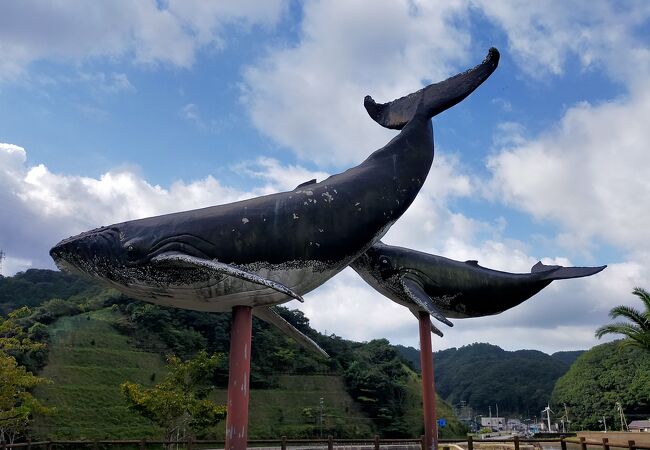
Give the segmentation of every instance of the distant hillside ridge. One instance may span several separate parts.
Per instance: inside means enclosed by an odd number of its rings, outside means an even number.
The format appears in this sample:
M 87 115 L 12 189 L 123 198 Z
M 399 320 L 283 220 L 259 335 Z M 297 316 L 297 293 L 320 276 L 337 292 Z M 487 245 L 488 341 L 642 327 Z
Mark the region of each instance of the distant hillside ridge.
M 586 350 L 579 350 L 575 351 L 559 351 L 551 354 L 551 356 L 563 362 L 569 366 L 571 366 L 582 354 L 586 352 Z
M 66 300 L 74 296 L 81 295 L 88 297 L 98 294 L 103 288 L 95 284 L 76 276 L 57 271 L 42 269 L 30 269 L 24 272 L 20 272 L 11 277 L 0 277 L 0 315 L 5 315 L 10 311 L 21 306 L 35 307 L 51 299 L 58 298 Z
M 569 370 L 572 361 L 580 355 L 582 351 L 568 352 L 558 352 L 552 355 L 535 350 L 506 351 L 495 345 L 484 343 L 476 343 L 470 345 L 435 352 L 434 357 L 435 380 L 437 393 L 448 402 L 456 406 L 465 401 L 477 414 L 487 415 L 491 405 L 493 415 L 497 404 L 501 415 L 535 415 L 539 409 L 547 404 L 556 381 Z M 416 370 L 420 370 L 419 350 L 397 345 L 396 349 Z

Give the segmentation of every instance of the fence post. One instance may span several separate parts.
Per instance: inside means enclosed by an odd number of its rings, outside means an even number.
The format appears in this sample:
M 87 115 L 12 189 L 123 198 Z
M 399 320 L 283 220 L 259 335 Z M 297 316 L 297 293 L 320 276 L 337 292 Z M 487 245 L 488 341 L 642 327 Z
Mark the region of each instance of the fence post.
M 468 435 L 467 438 L 468 450 L 473 450 L 473 437 L 470 435 Z
M 52 450 L 52 441 L 50 440 L 48 440 L 46 446 L 47 450 Z
M 281 450 L 287 450 L 287 437 L 285 436 L 281 436 Z
M 379 435 L 375 435 L 374 438 L 374 448 L 375 450 L 379 450 L 380 448 L 380 440 Z
M 425 435 L 421 435 L 421 439 L 420 437 L 421 443 L 421 450 L 428 450 L 430 449 L 426 449 L 426 442 Z
M 519 436 L 514 436 L 514 448 L 515 450 L 519 450 L 520 449 Z
M 581 437 L 579 438 L 581 449 L 582 450 L 587 450 L 587 446 L 585 437 Z
M 140 450 L 144 450 L 146 447 L 146 443 L 145 439 L 143 439 L 139 442 L 139 446 Z
M 328 447 L 328 450 L 333 450 L 333 437 L 332 435 L 328 435 L 328 439 L 327 443 Z
M 561 450 L 567 450 L 567 444 L 564 437 L 563 436 L 560 440 Z
M 603 439 L 602 437 L 602 442 L 603 450 L 609 450 L 610 448 L 608 441 L 608 438 L 604 437 Z
M 187 450 L 191 450 L 192 446 L 192 436 L 188 436 L 186 442 Z
M 94 440 L 92 446 L 93 450 L 98 450 L 99 448 L 97 440 Z
M 636 450 L 636 445 L 634 440 L 629 440 L 628 443 L 628 449 L 631 450 Z
M 28 437 L 27 442 L 27 450 L 31 450 L 31 437 Z

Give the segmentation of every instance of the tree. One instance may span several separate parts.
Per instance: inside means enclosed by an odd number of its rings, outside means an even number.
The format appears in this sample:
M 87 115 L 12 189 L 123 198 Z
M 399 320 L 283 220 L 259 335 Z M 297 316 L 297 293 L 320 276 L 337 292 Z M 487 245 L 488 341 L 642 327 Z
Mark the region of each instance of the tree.
M 650 293 L 641 287 L 637 287 L 631 292 L 635 295 L 642 301 L 645 310 L 641 311 L 633 307 L 622 305 L 612 308 L 609 314 L 612 319 L 621 317 L 628 320 L 628 322 L 618 322 L 600 327 L 595 333 L 596 337 L 600 338 L 607 334 L 621 334 L 627 337 L 622 341 L 621 345 L 628 345 L 641 348 L 650 351 Z
M 28 321 L 33 312 L 27 307 L 23 307 L 9 313 L 6 319 L 0 318 L 0 353 L 5 355 L 14 357 L 17 361 L 19 365 L 23 365 L 34 371 L 38 369 L 44 363 L 47 352 L 47 345 L 43 342 L 38 342 L 34 333 L 26 330 L 20 323 Z M 36 334 L 43 335 L 42 330 L 38 331 L 38 327 L 34 330 Z
M 16 437 L 25 431 L 31 421 L 33 412 L 50 413 L 54 410 L 44 406 L 27 391 L 38 384 L 49 383 L 49 380 L 35 376 L 24 367 L 18 365 L 15 358 L 0 351 L 0 444 L 13 443 Z
M 563 410 L 563 404 L 567 405 L 572 430 L 588 429 L 595 430 L 602 429 L 598 422 L 604 415 L 609 425 L 618 427 L 619 418 L 616 403 L 620 403 L 626 414 L 636 417 L 650 417 L 650 352 L 631 346 L 621 347 L 620 340 L 596 346 L 581 355 L 574 363 L 566 374 L 557 381 L 551 397 L 551 408 L 555 410 Z
M 216 424 L 224 418 L 226 414 L 225 406 L 217 404 L 206 398 L 212 389 L 210 382 L 213 373 L 221 361 L 221 355 L 215 354 L 210 356 L 204 351 L 200 351 L 195 358 L 185 361 L 175 356 L 168 356 L 167 361 L 167 374 L 162 381 L 151 388 L 145 388 L 140 385 L 125 381 L 120 387 L 123 394 L 130 408 L 164 428 L 164 440 L 169 441 L 176 435 L 185 435 L 187 429 L 197 431 Z
M 31 310 L 25 306 L 10 313 L 6 319 L 0 318 L 0 443 L 13 443 L 16 437 L 25 431 L 31 421 L 33 412 L 49 413 L 53 410 L 42 405 L 29 393 L 29 389 L 39 384 L 50 382 L 49 380 L 35 376 L 20 363 L 38 365 L 34 362 L 43 360 L 47 346 L 43 343 L 34 341 L 29 333 L 18 323 L 31 315 Z

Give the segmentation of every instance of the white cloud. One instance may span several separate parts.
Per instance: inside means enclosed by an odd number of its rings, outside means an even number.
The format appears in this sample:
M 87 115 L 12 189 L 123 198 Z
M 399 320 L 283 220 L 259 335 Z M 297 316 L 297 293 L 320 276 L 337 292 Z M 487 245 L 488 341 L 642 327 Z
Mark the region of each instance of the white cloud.
M 36 60 L 53 60 L 79 62 L 95 57 L 118 58 L 126 56 L 141 64 L 164 63 L 182 67 L 192 66 L 198 49 L 207 46 L 218 47 L 223 45 L 223 28 L 228 24 L 239 24 L 243 26 L 276 24 L 286 8 L 284 0 L 274 0 L 261 3 L 249 1 L 222 1 L 218 2 L 180 1 L 157 2 L 153 0 L 137 1 L 122 0 L 93 3 L 77 0 L 63 2 L 20 0 L 8 0 L 0 4 L 0 74 L 3 79 L 16 79 L 24 74 L 27 66 Z
M 556 75 L 562 74 L 569 60 L 578 60 L 584 69 L 604 68 L 610 76 L 620 80 L 631 80 L 640 72 L 646 72 L 650 66 L 650 53 L 647 49 L 645 40 L 634 36 L 650 19 L 650 4 L 642 0 L 618 2 L 594 2 L 586 0 L 567 2 L 525 2 L 510 0 L 496 2 L 487 0 L 470 0 L 473 6 L 479 9 L 489 20 L 503 29 L 508 37 L 509 49 L 526 74 L 537 77 L 550 73 Z
M 55 174 L 42 164 L 31 167 L 26 166 L 26 152 L 20 147 L 9 144 L 0 144 L 0 215 L 3 219 L 1 225 L 0 246 L 7 254 L 8 258 L 24 261 L 30 261 L 37 267 L 52 267 L 47 251 L 50 247 L 61 239 L 88 229 L 121 221 L 177 211 L 181 204 L 185 210 L 235 201 L 253 195 L 224 186 L 212 177 L 187 183 L 175 182 L 167 189 L 146 182 L 131 171 L 110 171 L 97 178 Z M 14 266 L 24 267 L 23 263 Z
M 255 191 L 261 194 L 269 194 L 274 192 L 291 190 L 300 184 L 315 179 L 320 182 L 330 175 L 320 171 L 311 171 L 301 166 L 293 165 L 283 165 L 277 160 L 265 157 L 260 157 L 253 161 L 248 161 L 234 166 L 234 170 L 240 174 L 264 181 L 265 185 Z
M 463 31 L 466 9 L 462 1 L 439 2 L 387 0 L 373 3 L 371 8 L 367 3 L 339 1 L 311 1 L 304 4 L 299 41 L 296 45 L 270 49 L 266 58 L 246 70 L 243 97 L 256 127 L 281 144 L 290 148 L 304 159 L 321 163 L 344 163 L 357 162 L 371 151 L 384 145 L 394 133 L 382 129 L 368 118 L 363 106 L 364 95 L 371 94 L 379 101 L 391 100 L 421 87 L 424 80 L 438 81 L 445 78 L 468 60 L 469 35 Z M 277 120 L 280 111 L 283 120 Z
M 524 138 L 520 129 L 508 127 L 506 132 L 511 138 L 501 137 L 498 142 L 498 150 L 489 160 L 488 166 L 494 175 L 489 187 L 491 195 L 540 219 L 550 220 L 562 227 L 562 244 L 578 248 L 587 246 L 595 238 L 631 252 L 637 249 L 647 249 L 650 211 L 647 207 L 650 196 L 650 180 L 642 168 L 650 166 L 650 132 L 646 119 L 650 114 L 650 89 L 635 90 L 628 99 L 594 105 L 582 103 L 569 108 L 557 126 L 533 138 Z

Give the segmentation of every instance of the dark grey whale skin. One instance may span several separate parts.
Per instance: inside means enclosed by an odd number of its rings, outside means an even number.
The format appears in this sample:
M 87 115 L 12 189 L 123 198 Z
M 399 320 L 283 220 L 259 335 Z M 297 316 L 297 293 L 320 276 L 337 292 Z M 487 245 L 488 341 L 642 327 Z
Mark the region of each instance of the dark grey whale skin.
M 437 98 L 414 97 L 418 105 L 408 105 L 413 116 L 400 126 L 401 132 L 385 146 L 372 154 L 359 165 L 319 182 L 304 183 L 294 190 L 206 208 L 129 221 L 99 228 L 64 240 L 51 249 L 50 254 L 60 268 L 77 272 L 109 284 L 133 297 L 160 304 L 205 311 L 227 311 L 235 305 L 266 306 L 288 301 L 291 297 L 267 286 L 237 279 L 220 272 L 168 257 L 175 255 L 198 258 L 202 261 L 217 261 L 264 279 L 282 283 L 299 296 L 315 288 L 340 271 L 382 237 L 389 228 L 408 208 L 424 183 L 433 160 L 432 116 L 457 103 L 480 85 L 496 68 L 500 55 L 492 48 L 485 61 L 473 69 L 437 85 Z
M 607 266 L 589 267 L 576 267 L 546 266 L 540 262 L 533 266 L 531 273 L 523 274 L 498 271 L 479 266 L 477 261 L 472 260 L 463 262 L 406 248 L 388 245 L 378 242 L 351 264 L 352 268 L 375 289 L 392 300 L 407 307 L 414 312 L 423 311 L 422 307 L 416 304 L 407 294 L 401 280 L 409 279 L 417 284 L 430 299 L 438 313 L 447 318 L 463 318 L 478 317 L 497 314 L 514 307 L 533 296 L 555 280 L 590 276 L 603 270 Z

